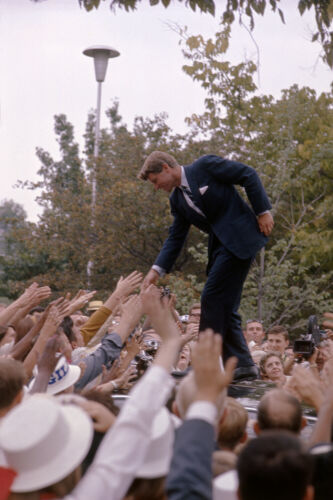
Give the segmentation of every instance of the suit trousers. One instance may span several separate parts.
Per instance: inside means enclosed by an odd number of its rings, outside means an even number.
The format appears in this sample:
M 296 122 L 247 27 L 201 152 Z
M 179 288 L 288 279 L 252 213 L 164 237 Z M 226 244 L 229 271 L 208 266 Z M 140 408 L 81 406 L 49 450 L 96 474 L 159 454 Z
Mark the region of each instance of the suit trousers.
M 231 253 L 214 237 L 214 242 L 210 241 L 209 262 L 207 270 L 208 277 L 201 296 L 201 307 L 200 332 L 207 328 L 211 328 L 214 332 L 222 335 L 223 343 L 223 349 L 222 356 L 224 363 L 230 356 L 236 356 L 238 359 L 238 367 L 252 366 L 254 364 L 241 328 L 241 319 L 238 310 L 240 303 L 243 285 L 254 257 L 247 259 L 240 259 Z

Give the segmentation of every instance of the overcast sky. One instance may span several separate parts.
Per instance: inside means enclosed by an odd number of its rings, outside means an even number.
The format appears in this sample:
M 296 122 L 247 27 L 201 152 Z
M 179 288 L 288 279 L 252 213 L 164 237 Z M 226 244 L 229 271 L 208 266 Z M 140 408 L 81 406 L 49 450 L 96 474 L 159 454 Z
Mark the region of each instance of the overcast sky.
M 13 188 L 17 180 L 38 180 L 39 161 L 35 155 L 35 147 L 43 147 L 57 160 L 59 156 L 53 128 L 55 114 L 64 113 L 74 126 L 76 139 L 81 144 L 88 112 L 96 106 L 97 85 L 95 81 L 92 60 L 81 53 L 86 47 L 97 44 L 113 46 L 121 53 L 120 57 L 110 60 L 102 92 L 102 126 L 107 124 L 103 111 L 109 107 L 115 97 L 119 99 L 120 113 L 130 127 L 136 115 L 148 117 L 165 110 L 169 116 L 168 124 L 177 132 L 185 132 L 184 117 L 203 111 L 204 91 L 181 71 L 185 62 L 178 43 L 180 38 L 166 23 L 175 23 L 188 26 L 190 33 L 213 37 L 218 28 L 219 17 L 192 11 L 176 1 L 167 9 L 160 7 L 149 7 L 148 0 L 142 0 L 142 6 L 133 13 L 117 10 L 116 14 L 109 10 L 110 0 L 106 0 L 97 11 L 89 12 L 79 8 L 77 0 L 47 0 L 37 3 L 27 0 L 0 0 L 0 57 L 1 65 L 0 88 L 1 103 L 0 128 L 0 161 L 1 169 L 0 202 L 9 198 L 23 205 L 30 220 L 37 220 L 39 208 L 34 199 L 37 193 Z M 310 43 L 311 33 L 315 28 L 313 15 L 299 16 L 297 9 L 298 0 L 284 0 L 281 5 L 286 17 L 286 25 L 282 24 L 278 15 L 267 14 L 264 18 L 257 18 L 254 36 L 260 48 L 260 93 L 270 93 L 279 98 L 281 89 L 289 87 L 294 83 L 315 88 L 318 92 L 329 91 L 333 73 L 318 59 L 320 45 Z M 247 31 L 234 23 L 231 46 L 226 58 L 234 64 L 247 58 L 257 60 L 256 48 Z M 226 0 L 215 0 L 217 5 L 224 5 Z

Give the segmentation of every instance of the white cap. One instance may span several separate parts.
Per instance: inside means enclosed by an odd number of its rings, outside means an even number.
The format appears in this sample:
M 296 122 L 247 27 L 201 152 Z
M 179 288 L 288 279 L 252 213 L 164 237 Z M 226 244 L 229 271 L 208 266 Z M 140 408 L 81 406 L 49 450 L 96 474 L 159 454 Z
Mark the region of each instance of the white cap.
M 174 426 L 169 411 L 164 407 L 159 412 L 154 419 L 152 426 L 149 447 L 144 462 L 135 475 L 139 478 L 155 478 L 162 477 L 168 474 L 173 451 L 174 435 Z
M 11 492 L 30 492 L 53 484 L 63 479 L 79 465 L 85 457 L 91 444 L 93 433 L 92 421 L 82 409 L 75 405 L 61 405 L 55 400 L 44 395 L 36 394 L 17 406 L 3 418 L 0 428 L 0 447 L 7 466 L 15 470 L 17 475 L 11 487 Z
M 238 500 L 237 492 L 238 486 L 238 478 L 237 473 L 234 469 L 230 471 L 222 474 L 216 477 L 213 482 L 213 500 Z
M 47 394 L 51 394 L 53 395 L 63 391 L 73 385 L 80 378 L 81 371 L 80 367 L 75 365 L 69 364 L 64 356 L 61 356 L 56 366 L 56 367 L 49 380 L 47 390 Z M 28 387 L 31 389 L 35 379 L 34 377 L 30 382 Z M 39 370 L 35 369 L 34 370 L 35 377 L 37 374 Z

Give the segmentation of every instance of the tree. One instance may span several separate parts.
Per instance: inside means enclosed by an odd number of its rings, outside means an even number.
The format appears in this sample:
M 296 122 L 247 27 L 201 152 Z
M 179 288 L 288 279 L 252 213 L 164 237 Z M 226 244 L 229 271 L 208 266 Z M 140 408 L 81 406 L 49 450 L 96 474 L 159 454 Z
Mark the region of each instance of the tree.
M 270 96 L 258 96 L 252 76 L 256 67 L 251 63 L 242 63 L 234 67 L 225 59 L 230 35 L 230 26 L 224 26 L 214 39 L 204 40 L 202 36 L 190 36 L 184 28 L 179 30 L 183 42 L 185 58 L 190 62 L 182 69 L 206 90 L 205 111 L 202 115 L 189 117 L 187 121 L 198 137 L 206 137 L 201 143 L 203 148 L 212 150 L 254 166 L 263 180 L 272 202 L 276 225 L 269 246 L 257 258 L 245 287 L 242 309 L 246 317 L 260 317 L 268 325 L 281 322 L 296 329 L 301 328 L 309 314 L 316 310 L 323 310 L 331 304 L 333 239 L 331 210 L 332 202 L 332 172 L 333 92 L 317 96 L 314 90 L 295 86 L 282 92 L 282 98 L 276 101 Z M 192 251 L 197 259 L 202 259 L 202 247 L 193 247 Z
M 0 231 L 1 236 L 0 273 L 1 279 L 0 294 L 9 298 L 15 298 L 17 294 L 21 289 L 20 282 L 26 282 L 33 276 L 45 270 L 41 256 L 37 256 L 35 249 L 30 247 L 28 243 L 30 236 L 34 230 L 34 224 L 27 221 L 27 215 L 22 206 L 10 200 L 4 201 L 0 208 Z
M 305 11 L 313 8 L 318 31 L 313 34 L 312 39 L 313 42 L 320 41 L 324 52 L 323 59 L 333 69 L 333 33 L 330 29 L 333 17 L 333 6 L 331 0 L 298 0 L 298 11 L 302 17 Z M 223 22 L 230 24 L 234 22 L 237 16 L 240 23 L 246 18 L 249 22 L 251 31 L 255 26 L 255 15 L 259 15 L 264 16 L 267 7 L 270 6 L 271 10 L 278 13 L 283 23 L 285 22 L 283 10 L 280 7 L 280 0 L 225 0 L 222 15 Z M 220 1 L 212 0 L 178 0 L 178 2 L 183 3 L 194 11 L 198 10 L 215 16 L 216 6 L 220 7 Z M 124 8 L 127 12 L 135 10 L 142 2 L 142 0 L 109 0 L 111 10 L 116 11 L 117 8 Z M 102 0 L 78 0 L 79 5 L 89 12 L 99 7 Z M 171 4 L 171 0 L 150 0 L 150 6 L 162 5 L 166 8 Z M 43 0 L 33 0 L 31 1 L 38 2 Z
M 12 200 L 5 200 L 0 207 L 0 255 L 4 256 L 9 254 L 13 250 L 11 246 L 11 242 L 9 240 L 9 235 L 13 228 L 24 226 L 26 223 L 26 219 L 27 215 L 23 207 Z
M 24 286 L 23 279 L 46 282 L 55 291 L 61 292 L 86 287 L 86 270 L 91 248 L 94 264 L 91 287 L 98 290 L 103 297 L 113 288 L 118 277 L 136 269 L 146 272 L 155 258 L 165 238 L 171 219 L 167 197 L 159 192 L 153 192 L 148 183 L 137 180 L 137 174 L 146 156 L 155 149 L 172 150 L 183 162 L 190 161 L 190 148 L 186 150 L 187 142 L 185 137 L 172 133 L 166 122 L 166 115 L 162 114 L 149 119 L 139 117 L 135 119 L 132 132 L 127 127 L 119 114 L 119 106 L 117 102 L 107 111 L 110 127 L 101 131 L 100 152 L 98 159 L 93 156 L 94 144 L 94 113 L 89 114 L 86 129 L 84 154 L 80 155 L 73 128 L 64 115 L 55 115 L 55 133 L 59 144 L 60 160 L 55 160 L 45 151 L 37 148 L 37 155 L 41 163 L 38 183 L 23 182 L 21 186 L 40 190 L 37 200 L 43 209 L 39 222 L 23 233 L 16 233 L 17 241 L 23 246 L 19 257 L 30 256 L 32 264 L 38 262 L 40 267 L 30 267 L 30 273 L 20 275 L 13 266 L 12 275 L 16 277 L 18 289 Z M 199 268 L 185 247 L 174 269 L 201 273 Z M 94 239 L 90 239 L 91 201 L 91 178 L 92 168 L 96 174 L 97 194 L 94 221 Z M 179 289 L 183 295 L 182 304 L 193 296 L 188 279 Z M 195 244 L 201 237 L 199 231 L 192 231 L 188 243 Z
M 324 52 L 323 58 L 328 65 L 333 69 L 333 33 L 330 29 L 333 17 L 333 6 L 331 0 L 298 0 L 298 10 L 301 16 L 307 10 L 313 10 L 317 26 L 317 32 L 313 33 L 312 42 L 320 41 Z M 244 19 L 248 20 L 251 31 L 255 26 L 255 16 L 258 15 L 264 16 L 266 8 L 270 7 L 272 11 L 278 13 L 283 23 L 285 22 L 283 10 L 280 7 L 280 0 L 225 0 L 222 13 L 222 19 L 224 23 L 231 24 L 234 22 L 237 16 L 240 23 L 243 23 Z M 217 7 L 221 8 L 221 3 L 214 0 L 179 0 L 179 2 L 184 3 L 186 7 L 190 7 L 194 11 L 197 9 L 202 12 L 214 15 Z M 110 0 L 110 8 L 115 11 L 118 8 L 123 8 L 127 11 L 134 10 L 141 4 L 142 0 Z M 79 0 L 79 4 L 89 11 L 99 7 L 101 0 Z M 160 4 L 167 8 L 170 4 L 172 0 L 150 0 L 150 5 L 155 6 Z

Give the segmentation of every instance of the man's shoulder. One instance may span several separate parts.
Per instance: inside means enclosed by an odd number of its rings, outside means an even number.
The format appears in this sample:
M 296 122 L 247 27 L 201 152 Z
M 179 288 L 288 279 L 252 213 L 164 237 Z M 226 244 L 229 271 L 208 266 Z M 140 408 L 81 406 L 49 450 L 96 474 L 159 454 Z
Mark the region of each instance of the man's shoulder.
M 191 164 L 190 164 L 184 167 L 187 168 L 198 168 L 216 163 L 217 162 L 225 161 L 226 159 L 220 156 L 212 154 L 207 154 L 202 156 L 197 159 Z
M 205 155 L 200 157 L 191 164 L 184 166 L 186 176 L 189 178 L 189 176 L 194 177 L 199 180 L 201 175 L 204 179 L 208 175 L 210 176 L 216 166 L 221 163 L 225 161 L 225 159 L 219 156 L 210 154 L 211 155 Z

